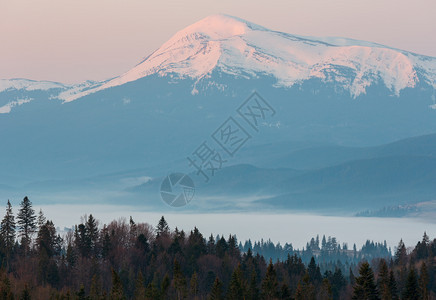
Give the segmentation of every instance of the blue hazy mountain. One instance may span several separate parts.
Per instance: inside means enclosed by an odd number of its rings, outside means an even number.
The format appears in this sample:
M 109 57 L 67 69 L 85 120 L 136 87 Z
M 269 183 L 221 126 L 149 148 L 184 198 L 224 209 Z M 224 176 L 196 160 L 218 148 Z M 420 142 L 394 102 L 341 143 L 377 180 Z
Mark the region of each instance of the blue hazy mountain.
M 435 84 L 436 59 L 372 43 L 348 39 L 303 37 L 274 31 L 240 19 L 223 15 L 206 18 L 182 30 L 134 68 L 116 78 L 102 82 L 86 82 L 76 85 L 15 79 L 0 80 L 0 192 L 2 196 L 31 193 L 38 199 L 56 199 L 56 193 L 77 192 L 84 201 L 96 200 L 100 190 L 113 191 L 107 199 L 101 194 L 100 201 L 118 201 L 117 190 L 123 197 L 137 196 L 137 183 L 149 177 L 159 179 L 173 171 L 194 172 L 185 159 L 204 141 L 212 142 L 211 135 L 228 117 L 232 117 L 247 130 L 252 138 L 226 164 L 210 186 L 200 189 L 213 195 L 255 195 L 256 206 L 304 208 L 342 206 L 345 200 L 354 195 L 347 209 L 366 209 L 375 204 L 430 200 L 434 189 L 428 185 L 434 176 L 426 166 L 432 166 L 436 127 Z M 257 132 L 238 115 L 237 108 L 256 90 L 277 113 L 260 124 Z M 145 197 L 143 203 L 154 204 L 159 196 L 154 189 L 155 196 Z
M 250 203 L 258 208 L 271 209 L 315 210 L 325 212 L 340 212 L 369 209 L 379 209 L 390 206 L 432 201 L 435 193 L 434 184 L 436 180 L 436 135 L 428 135 L 415 138 L 407 139 L 378 147 L 356 148 L 348 148 L 345 152 L 349 155 L 343 157 L 343 162 L 336 165 L 318 168 L 299 170 L 281 167 L 269 168 L 261 168 L 248 164 L 239 164 L 227 167 L 221 170 L 207 183 L 193 172 L 190 175 L 197 180 L 199 198 L 203 197 L 208 204 L 216 209 L 221 209 L 230 202 L 238 198 L 251 199 Z M 128 190 L 136 195 L 151 194 L 159 188 L 162 178 L 157 178 Z M 314 148 L 307 152 L 311 155 L 325 148 Z M 332 160 L 328 152 L 325 158 L 325 163 L 330 164 Z M 266 153 L 256 148 L 260 160 Z M 338 152 L 344 152 L 344 147 L 337 146 Z M 233 209 L 241 209 L 240 205 L 234 205 Z M 338 155 L 331 151 L 335 161 Z M 200 202 L 199 207 L 205 204 Z M 292 164 L 292 159 L 287 162 Z M 310 160 L 308 156 L 304 159 Z

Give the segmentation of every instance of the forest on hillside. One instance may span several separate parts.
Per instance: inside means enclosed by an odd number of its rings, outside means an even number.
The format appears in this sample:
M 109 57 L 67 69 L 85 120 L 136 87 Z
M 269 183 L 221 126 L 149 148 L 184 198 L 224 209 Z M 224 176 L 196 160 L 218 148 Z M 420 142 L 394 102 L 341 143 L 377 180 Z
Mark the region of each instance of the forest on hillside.
M 15 216 L 9 200 L 0 227 L 0 299 L 220 299 L 436 299 L 436 239 L 431 240 L 425 232 L 422 239 L 415 247 L 407 248 L 401 240 L 392 253 L 385 243 L 376 243 L 369 241 L 359 249 L 338 242 L 334 237 L 313 237 L 303 249 L 294 249 L 290 243 L 283 246 L 267 241 L 253 241 L 238 242 L 236 235 L 206 237 L 195 227 L 188 233 L 176 228 L 170 229 L 163 215 L 156 227 L 141 221 L 119 219 L 102 225 L 90 214 L 71 230 L 65 233 L 58 233 L 52 221 L 46 219 L 42 211 L 35 213 L 30 200 L 25 196 Z

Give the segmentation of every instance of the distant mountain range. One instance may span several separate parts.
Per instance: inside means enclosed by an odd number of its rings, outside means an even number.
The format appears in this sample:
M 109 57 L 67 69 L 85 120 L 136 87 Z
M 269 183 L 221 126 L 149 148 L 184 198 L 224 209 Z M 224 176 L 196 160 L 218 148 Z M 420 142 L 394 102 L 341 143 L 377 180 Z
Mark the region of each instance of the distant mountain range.
M 76 85 L 18 79 L 1 79 L 0 87 L 0 196 L 4 198 L 30 194 L 39 201 L 91 201 L 103 203 L 125 201 L 152 208 L 162 207 L 158 192 L 159 181 L 173 171 L 194 172 L 185 159 L 204 141 L 214 142 L 211 135 L 229 116 L 246 129 L 251 138 L 223 167 L 206 186 L 198 180 L 198 199 L 184 209 L 290 209 L 356 212 L 407 203 L 436 200 L 434 152 L 436 141 L 436 58 L 416 54 L 373 43 L 341 38 L 323 38 L 305 37 L 273 31 L 238 18 L 214 14 L 180 31 L 134 68 L 115 78 L 100 82 L 86 82 Z M 236 110 L 256 90 L 276 113 L 253 128 Z
M 240 164 L 224 168 L 208 184 L 199 179 L 198 194 L 205 201 L 197 203 L 199 207 L 212 205 L 217 209 L 228 209 L 229 203 L 236 201 L 233 209 L 242 209 L 247 203 L 237 203 L 237 198 L 250 199 L 252 205 L 265 209 L 276 209 L 311 210 L 328 213 L 364 210 L 370 207 L 380 209 L 386 206 L 401 205 L 435 200 L 436 164 L 436 135 L 428 135 L 404 140 L 378 147 L 358 148 L 348 148 L 337 146 L 308 148 L 292 151 L 286 157 L 273 163 L 261 159 L 268 154 L 281 155 L 279 151 L 255 149 L 257 156 L 247 157 L 246 161 L 255 161 L 266 166 L 261 168 L 248 164 Z M 162 178 L 157 178 L 128 190 L 137 194 L 151 194 L 158 189 Z M 197 178 L 194 172 L 191 177 Z M 298 168 L 305 165 L 306 169 Z M 276 168 L 267 168 L 268 165 Z

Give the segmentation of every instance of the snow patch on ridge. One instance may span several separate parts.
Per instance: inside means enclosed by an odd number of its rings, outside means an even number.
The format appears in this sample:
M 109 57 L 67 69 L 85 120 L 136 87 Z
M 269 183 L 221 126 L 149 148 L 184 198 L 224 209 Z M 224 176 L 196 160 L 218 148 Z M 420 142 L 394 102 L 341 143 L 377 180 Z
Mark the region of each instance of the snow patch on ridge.
M 63 89 L 67 87 L 60 83 L 53 82 L 47 81 L 36 81 L 24 79 L 0 79 L 0 92 L 6 91 L 11 89 L 32 91 L 37 90 Z
M 0 114 L 3 114 L 10 113 L 13 107 L 19 106 L 23 104 L 28 103 L 34 99 L 32 98 L 26 98 L 22 99 L 18 99 L 10 102 L 5 105 L 0 107 Z

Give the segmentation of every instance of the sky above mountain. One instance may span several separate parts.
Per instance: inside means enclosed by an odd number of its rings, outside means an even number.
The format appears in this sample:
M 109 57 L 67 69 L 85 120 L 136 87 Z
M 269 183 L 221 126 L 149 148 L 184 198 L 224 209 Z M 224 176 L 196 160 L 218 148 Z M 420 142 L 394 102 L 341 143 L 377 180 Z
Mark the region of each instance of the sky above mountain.
M 318 0 L 274 1 L 200 1 L 194 0 L 182 1 L 166 0 L 153 2 L 136 0 L 122 1 L 105 0 L 87 1 L 81 0 L 72 2 L 63 0 L 58 1 L 42 0 L 38 1 L 8 0 L 0 3 L 0 33 L 2 44 L 8 46 L 0 48 L 0 78 L 25 78 L 58 81 L 69 83 L 80 82 L 84 80 L 103 80 L 120 74 L 132 68 L 135 64 L 158 48 L 176 32 L 208 15 L 219 13 L 234 15 L 275 30 L 301 35 L 318 36 L 340 36 L 375 42 L 410 51 L 432 56 L 436 56 L 436 38 L 434 34 L 434 15 L 436 11 L 436 3 L 432 0 L 423 0 L 412 2 L 403 0 L 369 1 L 322 1 Z

